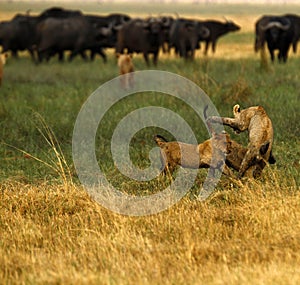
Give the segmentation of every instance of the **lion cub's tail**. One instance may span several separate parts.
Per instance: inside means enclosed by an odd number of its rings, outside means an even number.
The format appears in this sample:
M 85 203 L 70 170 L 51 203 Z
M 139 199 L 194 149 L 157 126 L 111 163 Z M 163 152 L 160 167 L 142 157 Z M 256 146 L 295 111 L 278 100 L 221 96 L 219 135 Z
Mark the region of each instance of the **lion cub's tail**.
M 263 155 L 267 152 L 268 148 L 269 148 L 270 142 L 267 142 L 261 146 L 260 149 L 260 154 Z M 276 162 L 276 160 L 272 152 L 272 151 L 271 149 L 270 155 L 268 161 L 271 164 L 275 164 Z
M 275 164 L 276 162 L 276 160 L 271 150 L 270 156 L 268 162 L 271 164 Z
M 155 135 L 154 138 L 154 140 L 158 146 L 160 146 L 167 142 L 168 142 L 163 136 L 159 135 Z
M 204 108 L 203 113 L 204 118 L 206 121 L 207 127 L 209 131 L 212 135 L 213 137 L 216 133 L 212 126 L 210 122 L 207 121 L 208 117 L 207 113 L 208 107 L 208 106 L 207 104 Z

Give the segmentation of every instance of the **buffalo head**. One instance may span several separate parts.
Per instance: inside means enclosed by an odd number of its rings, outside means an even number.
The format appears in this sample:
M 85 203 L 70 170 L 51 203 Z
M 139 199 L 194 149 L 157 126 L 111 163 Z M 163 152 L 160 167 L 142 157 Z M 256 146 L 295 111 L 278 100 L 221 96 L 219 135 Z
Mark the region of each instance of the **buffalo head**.
M 260 25 L 260 28 L 263 33 L 269 33 L 270 36 L 273 42 L 277 42 L 279 38 L 281 33 L 287 31 L 291 28 L 291 23 L 289 19 L 285 18 L 280 18 L 282 19 L 275 19 L 264 25 Z
M 143 21 L 142 25 L 144 29 L 149 31 L 152 34 L 158 34 L 162 31 L 163 25 L 163 21 L 162 23 L 161 19 L 153 17 L 149 17 L 149 18 L 144 21 Z
M 241 29 L 241 27 L 233 22 L 234 21 L 228 20 L 225 18 L 226 22 L 225 23 L 226 30 L 229 32 L 232 32 L 237 31 Z

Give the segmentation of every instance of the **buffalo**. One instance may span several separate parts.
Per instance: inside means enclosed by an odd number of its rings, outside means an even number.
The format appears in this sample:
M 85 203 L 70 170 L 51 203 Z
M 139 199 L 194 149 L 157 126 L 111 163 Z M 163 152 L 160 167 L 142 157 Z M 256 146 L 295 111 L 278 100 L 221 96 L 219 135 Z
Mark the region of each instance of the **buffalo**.
M 266 42 L 270 54 L 271 60 L 273 63 L 275 58 L 274 51 L 279 49 L 278 58 L 279 62 L 286 62 L 288 57 L 288 52 L 294 38 L 294 26 L 289 18 L 281 16 L 264 16 L 255 22 L 255 28 L 256 35 L 255 40 L 255 51 L 264 48 Z
M 164 33 L 163 37 L 164 41 L 162 47 L 162 52 L 165 53 L 170 53 L 171 48 L 170 41 L 170 29 L 171 29 L 173 24 L 175 20 L 172 16 L 164 16 L 160 15 L 159 18 L 162 22 L 163 24 L 164 22 L 164 26 L 163 33 Z
M 178 53 L 180 57 L 188 58 L 193 59 L 194 55 L 196 49 L 200 48 L 199 42 L 208 38 L 210 34 L 208 28 L 203 25 L 202 22 L 183 18 L 179 18 L 173 22 L 170 29 L 170 33 L 169 38 L 170 46 L 175 48 L 175 52 Z
M 212 45 L 212 49 L 213 53 L 216 51 L 216 47 L 217 41 L 220 37 L 230 32 L 240 31 L 240 26 L 236 24 L 232 21 L 228 20 L 227 19 L 225 23 L 220 21 L 212 20 L 206 20 L 201 22 L 203 25 L 208 28 L 209 32 L 209 36 L 205 39 L 204 38 L 205 46 L 204 54 L 207 55 L 210 44 Z
M 33 59 L 35 59 L 35 51 L 37 40 L 36 28 L 38 24 L 48 18 L 64 18 L 78 16 L 82 15 L 81 11 L 77 10 L 68 10 L 61 8 L 57 7 L 53 7 L 43 11 L 40 15 L 36 16 L 30 16 L 28 10 L 26 14 L 18 14 L 13 17 L 10 21 L 6 21 L 0 22 L 0 43 L 2 46 L 2 52 L 11 51 L 13 56 L 17 57 L 18 51 L 27 50 L 29 51 Z
M 35 26 L 38 21 L 38 17 L 33 17 L 26 15 L 17 14 L 12 20 L 0 22 L 0 43 L 2 46 L 2 52 L 11 51 L 13 56 L 16 57 L 18 56 L 18 51 L 28 50 L 33 58 L 34 58 L 35 31 Z
M 37 16 L 30 16 L 29 13 L 25 14 L 17 14 L 12 20 L 0 22 L 0 46 L 1 44 L 4 52 L 11 51 L 14 56 L 17 56 L 18 51 L 25 50 L 29 51 L 33 59 L 35 59 L 36 50 L 38 45 L 41 45 L 41 38 L 45 32 L 41 30 L 41 27 L 45 27 L 45 22 L 48 30 L 49 23 L 54 22 L 64 22 L 64 19 L 80 17 L 86 17 L 91 29 L 96 29 L 101 32 L 98 35 L 97 41 L 92 44 L 88 44 L 89 48 L 91 51 L 91 59 L 93 59 L 97 53 L 101 55 L 106 62 L 106 56 L 103 49 L 107 47 L 115 47 L 117 39 L 117 29 L 112 28 L 110 37 L 102 33 L 107 27 L 118 26 L 130 20 L 130 16 L 123 14 L 111 14 L 104 16 L 85 15 L 79 10 L 71 10 L 58 7 L 53 7 L 43 11 Z M 39 60 L 45 57 L 49 58 L 57 53 L 59 54 L 59 59 L 62 60 L 64 53 L 64 48 L 59 48 L 53 46 L 53 50 L 47 49 L 47 56 L 40 53 Z M 61 31 L 56 31 L 52 30 L 54 34 L 50 35 L 52 40 L 57 32 L 61 34 Z M 86 58 L 85 51 L 80 52 L 83 58 Z M 65 37 L 70 38 L 68 34 L 64 33 Z
M 91 53 L 90 57 L 92 61 L 97 53 L 98 54 L 103 58 L 104 62 L 106 61 L 106 54 L 105 54 L 103 49 L 106 48 L 115 48 L 117 41 L 117 36 L 118 30 L 123 24 L 127 22 L 131 19 L 129 15 L 124 14 L 114 13 L 106 16 L 90 15 L 91 14 L 85 15 L 86 18 L 94 28 L 98 28 L 105 27 L 109 26 L 112 27 L 110 37 L 103 37 L 101 44 L 99 41 L 99 45 L 94 47 L 90 49 Z
M 78 17 L 73 17 L 61 19 L 57 18 L 48 18 L 37 25 L 37 35 L 38 39 L 37 48 L 38 56 L 40 62 L 44 59 L 49 60 L 50 57 L 57 53 L 59 54 L 61 60 L 62 60 L 63 52 L 67 50 L 72 51 L 69 60 L 72 60 L 77 54 L 81 54 L 86 60 L 85 50 L 94 48 L 99 46 L 104 37 L 108 37 L 111 33 L 111 27 L 101 27 L 99 28 L 94 26 L 83 16 L 76 16 Z
M 116 53 L 123 53 L 127 48 L 127 52 L 130 53 L 136 52 L 137 53 L 143 53 L 144 58 L 147 65 L 149 65 L 149 54 L 153 54 L 153 61 L 154 65 L 157 65 L 159 51 L 165 41 L 165 34 L 164 29 L 169 27 L 169 23 L 163 21 L 159 18 L 151 17 L 145 20 L 137 18 L 123 24 L 121 28 L 119 29 L 116 48 Z

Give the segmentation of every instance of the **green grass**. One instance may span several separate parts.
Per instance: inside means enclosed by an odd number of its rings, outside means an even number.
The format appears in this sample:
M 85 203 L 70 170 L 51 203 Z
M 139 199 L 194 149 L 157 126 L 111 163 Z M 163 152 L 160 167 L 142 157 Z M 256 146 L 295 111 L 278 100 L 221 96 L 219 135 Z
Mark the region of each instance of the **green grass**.
M 47 168 L 33 160 L 24 158 L 21 153 L 6 145 L 7 144 L 26 151 L 45 160 L 51 151 L 38 130 L 39 123 L 34 113 L 40 114 L 55 134 L 70 165 L 72 165 L 71 150 L 71 144 L 73 128 L 77 115 L 83 103 L 96 88 L 116 76 L 118 72 L 113 55 L 109 54 L 109 62 L 105 65 L 99 58 L 94 62 L 84 62 L 79 58 L 71 63 L 60 64 L 54 58 L 49 64 L 35 65 L 26 56 L 19 59 L 10 59 L 5 67 L 5 76 L 1 92 L 2 100 L 0 106 L 1 128 L 1 141 L 6 144 L 1 144 L 1 180 L 14 177 L 32 181 L 43 179 L 44 175 L 52 175 Z M 253 54 L 253 58 L 235 59 L 229 59 L 211 56 L 206 60 L 200 54 L 193 63 L 187 63 L 179 59 L 164 57 L 160 60 L 157 69 L 169 71 L 184 76 L 199 85 L 209 96 L 221 115 L 231 116 L 232 106 L 237 103 L 244 107 L 255 105 L 261 105 L 265 107 L 273 122 L 275 131 L 274 153 L 278 160 L 277 166 L 278 170 L 294 172 L 299 162 L 299 152 L 297 147 L 299 142 L 299 91 L 300 84 L 298 70 L 300 58 L 293 56 L 286 65 L 275 63 L 269 72 L 260 71 L 259 57 Z M 114 128 L 122 116 L 138 107 L 157 105 L 165 106 L 177 112 L 187 120 L 195 131 L 199 143 L 207 138 L 203 123 L 196 118 L 194 114 L 170 97 L 160 94 L 152 95 L 142 94 L 116 106 L 114 110 L 105 117 L 105 121 L 101 130 L 102 145 L 108 146 Z M 136 145 L 132 144 L 134 156 L 138 163 L 148 163 L 146 151 L 155 145 L 152 140 L 153 130 L 149 129 L 138 134 L 136 138 Z M 145 70 L 146 66 L 140 56 L 134 58 L 136 70 Z M 104 156 L 99 153 L 103 163 L 111 166 L 108 152 L 104 150 Z M 247 134 L 242 134 L 234 138 L 246 144 Z M 218 48 L 221 54 L 222 43 Z

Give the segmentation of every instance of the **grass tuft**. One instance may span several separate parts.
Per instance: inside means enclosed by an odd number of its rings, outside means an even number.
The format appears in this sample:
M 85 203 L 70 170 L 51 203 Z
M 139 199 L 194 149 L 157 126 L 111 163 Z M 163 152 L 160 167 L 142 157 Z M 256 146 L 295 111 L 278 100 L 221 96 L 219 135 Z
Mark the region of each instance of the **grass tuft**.
M 47 124 L 43 117 L 39 113 L 35 112 L 34 115 L 34 120 L 36 121 L 35 126 L 49 148 L 46 154 L 46 159 L 42 159 L 26 151 L 15 146 L 4 143 L 6 145 L 22 153 L 26 159 L 32 159 L 36 161 L 41 163 L 56 173 L 60 178 L 64 186 L 67 187 L 73 184 L 71 170 L 67 162 L 60 145 L 53 131 Z

